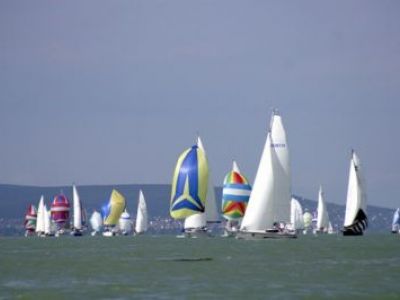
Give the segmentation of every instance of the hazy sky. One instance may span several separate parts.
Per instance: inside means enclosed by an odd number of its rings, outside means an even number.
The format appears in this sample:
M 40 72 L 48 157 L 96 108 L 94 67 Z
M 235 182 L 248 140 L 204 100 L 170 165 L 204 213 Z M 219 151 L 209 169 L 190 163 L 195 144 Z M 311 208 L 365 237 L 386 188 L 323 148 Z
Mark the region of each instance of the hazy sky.
M 350 153 L 355 148 L 364 166 L 370 204 L 391 207 L 400 206 L 399 186 L 400 72 L 400 1 L 187 1 L 8 1 L 2 0 L 0 6 L 0 183 L 41 185 L 127 183 L 170 183 L 176 159 L 181 152 L 195 142 L 197 131 L 202 136 L 211 166 L 215 184 L 220 185 L 234 158 L 246 176 L 253 182 L 260 157 L 272 108 L 278 108 L 282 115 L 288 136 L 291 157 L 293 193 L 316 199 L 319 184 L 323 185 L 328 202 L 345 203 Z

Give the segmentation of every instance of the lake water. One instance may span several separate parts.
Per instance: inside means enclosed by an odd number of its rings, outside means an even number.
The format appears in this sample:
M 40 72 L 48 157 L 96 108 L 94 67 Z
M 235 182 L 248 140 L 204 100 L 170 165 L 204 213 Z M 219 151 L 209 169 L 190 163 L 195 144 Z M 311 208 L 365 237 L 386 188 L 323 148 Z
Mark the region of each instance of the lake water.
M 302 236 L 298 239 L 246 241 L 229 238 L 181 239 L 172 236 L 151 236 L 106 238 L 89 236 L 78 238 L 67 236 L 59 238 L 0 238 L 0 299 L 134 299 L 266 299 L 371 298 L 400 299 L 400 235 L 373 234 L 362 237 L 321 236 Z

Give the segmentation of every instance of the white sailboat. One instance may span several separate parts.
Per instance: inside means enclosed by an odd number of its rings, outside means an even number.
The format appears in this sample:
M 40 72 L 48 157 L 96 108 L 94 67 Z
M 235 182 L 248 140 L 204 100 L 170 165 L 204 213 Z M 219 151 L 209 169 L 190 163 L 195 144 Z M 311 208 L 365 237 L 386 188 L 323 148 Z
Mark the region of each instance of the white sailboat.
M 289 229 L 287 226 L 290 220 L 290 203 L 291 199 L 289 157 L 285 131 L 282 122 L 281 116 L 274 112 L 272 116 L 271 125 L 271 129 L 268 133 L 261 158 L 246 212 L 243 219 L 237 238 L 296 238 L 295 231 Z
M 135 233 L 137 234 L 141 234 L 147 231 L 148 227 L 148 216 L 147 207 L 144 195 L 141 189 L 139 192 L 139 198 L 138 203 L 136 220 L 135 227 Z
M 79 195 L 77 189 L 75 185 L 73 185 L 73 230 L 71 231 L 71 235 L 76 236 L 82 236 L 82 206 Z
M 400 234 L 400 208 L 397 208 L 395 212 L 394 212 L 392 224 L 392 228 L 391 232 L 396 234 Z
M 101 214 L 95 210 L 92 214 L 90 219 L 90 223 L 93 231 L 92 231 L 91 235 L 94 236 L 101 231 L 102 223 L 103 223 L 102 220 Z
M 291 223 L 293 228 L 296 232 L 300 232 L 304 230 L 303 210 L 301 205 L 299 201 L 297 199 L 293 198 L 291 200 Z
M 306 211 L 303 215 L 304 228 L 303 233 L 305 235 L 313 232 L 313 228 L 312 223 L 313 218 L 312 214 L 308 211 Z
M 354 150 L 353 149 L 350 163 L 349 178 L 348 186 L 346 207 L 344 224 L 343 233 L 344 236 L 363 235 L 364 230 L 368 227 L 368 220 L 366 212 L 367 201 L 366 196 L 365 188 L 365 184 L 359 159 Z
M 329 217 L 326 202 L 325 204 L 324 194 L 322 190 L 322 186 L 320 186 L 318 197 L 317 218 L 317 224 L 315 229 L 315 233 L 327 233 L 329 228 Z
M 124 212 L 121 215 L 119 221 L 119 230 L 122 235 L 128 235 L 132 233 L 132 222 L 131 217 L 126 208 L 125 208 Z

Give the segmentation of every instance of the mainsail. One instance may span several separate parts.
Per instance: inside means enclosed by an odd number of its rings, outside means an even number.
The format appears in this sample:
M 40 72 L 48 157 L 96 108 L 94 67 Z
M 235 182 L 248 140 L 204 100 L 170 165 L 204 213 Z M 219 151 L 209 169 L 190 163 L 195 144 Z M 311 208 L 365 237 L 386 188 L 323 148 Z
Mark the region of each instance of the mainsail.
M 148 215 L 146 202 L 142 190 L 140 190 L 139 193 L 139 198 L 138 203 L 136 220 L 135 227 L 135 231 L 137 234 L 144 233 L 148 228 Z
M 179 156 L 174 173 L 172 183 L 170 207 L 170 214 L 173 219 L 184 219 L 194 214 L 203 213 L 205 210 L 205 204 L 207 193 L 208 171 L 208 167 L 206 157 L 203 150 L 196 145 L 186 150 Z
M 400 208 L 397 208 L 395 212 L 394 212 L 392 224 L 392 232 L 395 233 L 400 233 Z
M 293 227 L 294 230 L 303 230 L 304 228 L 303 212 L 302 207 L 300 203 L 297 199 L 293 198 L 291 200 L 291 223 Z
M 73 210 L 74 208 L 73 215 L 73 226 L 75 230 L 82 230 L 82 215 L 83 209 L 82 211 L 82 206 L 79 195 L 77 189 L 75 185 L 73 185 Z
M 236 162 L 234 160 L 233 163 L 232 170 L 225 175 L 222 196 L 222 212 L 224 218 L 231 221 L 236 220 L 242 219 L 245 213 L 246 209 L 249 199 L 251 191 L 251 187 L 246 177 L 242 175 Z
M 44 225 L 45 220 L 44 201 L 44 196 L 42 195 L 39 202 L 38 207 L 37 213 L 36 230 L 35 230 L 38 235 L 43 235 L 45 230 Z
M 346 208 L 344 225 L 343 232 L 344 235 L 362 235 L 364 230 L 368 227 L 368 221 L 366 213 L 366 208 L 367 202 L 365 190 L 365 185 L 361 167 L 360 162 L 358 157 L 354 151 L 352 151 L 352 157 L 350 163 L 349 178 L 347 196 Z
M 316 229 L 320 231 L 327 232 L 329 227 L 329 217 L 327 209 L 327 206 L 324 199 L 324 194 L 322 190 L 322 186 L 320 186 L 318 197 L 317 217 L 317 224 Z
M 205 207 L 206 221 L 209 223 L 213 223 L 220 222 L 219 214 L 217 208 L 214 186 L 211 175 L 210 167 L 208 167 L 207 195 Z M 206 158 L 207 165 L 209 166 L 208 160 L 207 158 L 207 154 L 200 136 L 198 136 L 197 141 L 197 146 L 203 151 Z

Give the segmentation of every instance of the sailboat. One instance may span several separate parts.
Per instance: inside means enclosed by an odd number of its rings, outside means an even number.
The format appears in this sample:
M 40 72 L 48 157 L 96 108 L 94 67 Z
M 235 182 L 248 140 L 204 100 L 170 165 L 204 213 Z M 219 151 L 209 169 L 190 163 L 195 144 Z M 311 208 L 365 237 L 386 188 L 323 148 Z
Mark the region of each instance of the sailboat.
M 103 235 L 108 237 L 116 235 L 118 231 L 116 227 L 117 224 L 121 215 L 125 209 L 126 206 L 125 197 L 120 193 L 117 190 L 113 189 L 110 197 L 109 202 L 102 206 L 102 214 L 104 226 L 104 230 Z
M 364 230 L 368 227 L 368 220 L 366 212 L 367 201 L 366 197 L 364 180 L 360 163 L 360 160 L 353 149 L 350 163 L 349 178 L 347 196 L 346 209 L 345 214 L 344 227 L 342 231 L 344 236 L 363 235 Z
M 94 211 L 91 216 L 90 221 L 91 226 L 93 231 L 92 231 L 91 235 L 94 236 L 101 231 L 102 223 L 103 223 L 101 215 L 98 211 L 94 210 Z
M 73 228 L 71 232 L 71 235 L 76 236 L 82 236 L 83 226 L 83 221 L 84 211 L 82 208 L 82 203 L 79 196 L 77 189 L 75 185 L 73 185 Z
M 392 224 L 392 228 L 391 232 L 394 233 L 400 234 L 400 208 L 397 208 L 395 212 L 394 212 Z
M 132 233 L 132 222 L 131 217 L 129 213 L 126 208 L 125 208 L 124 212 L 121 215 L 119 219 L 119 229 L 121 234 L 124 235 L 128 235 Z
M 281 117 L 278 113 L 274 111 L 272 116 L 270 130 L 268 133 L 251 193 L 247 209 L 241 224 L 240 230 L 237 235 L 237 238 L 251 239 L 254 238 L 297 238 L 296 233 L 287 226 L 290 221 L 290 211 L 291 191 L 289 157 L 285 131 L 283 126 Z
M 223 217 L 227 220 L 223 236 L 234 236 L 239 229 L 241 219 L 242 219 L 245 213 L 246 209 L 249 199 L 251 191 L 251 187 L 246 177 L 242 175 L 236 161 L 233 162 L 232 170 L 228 173 L 226 175 L 224 179 L 224 183 L 222 195 L 222 209 Z
M 36 229 L 37 211 L 34 205 L 29 205 L 27 212 L 26 212 L 24 225 L 25 229 L 25 237 L 31 236 L 34 235 L 35 229 Z
M 44 203 L 44 196 L 42 195 L 39 202 L 38 207 L 37 213 L 36 228 L 35 230 L 37 235 L 41 237 L 45 236 L 45 213 L 44 208 L 45 210 Z
M 174 171 L 171 190 L 170 211 L 171 217 L 175 219 L 185 219 L 184 232 L 185 236 L 190 237 L 195 237 L 203 233 L 207 232 L 206 226 L 205 207 L 208 185 L 208 165 L 205 153 L 197 144 L 183 151 L 179 157 Z
M 291 222 L 293 229 L 294 230 L 298 233 L 304 230 L 304 226 L 303 213 L 302 207 L 300 203 L 297 199 L 293 198 L 291 200 Z
M 139 193 L 139 198 L 138 203 L 136 220 L 135 227 L 135 234 L 141 234 L 147 231 L 148 227 L 148 215 L 146 202 L 142 190 L 140 190 Z
M 63 194 L 59 194 L 54 197 L 51 207 L 51 217 L 54 222 L 56 225 L 56 236 L 60 235 L 64 233 L 66 229 L 66 224 L 68 224 L 70 206 L 68 198 Z
M 324 194 L 322 190 L 322 186 L 320 186 L 318 196 L 317 217 L 317 221 L 315 231 L 314 233 L 327 233 L 329 228 L 329 217 L 327 209 L 327 206 L 324 199 Z
M 52 227 L 51 217 L 51 213 L 50 209 L 48 210 L 46 205 L 44 205 L 44 233 L 46 237 L 53 236 L 55 235 L 54 231 Z M 58 236 L 57 234 L 56 236 Z

